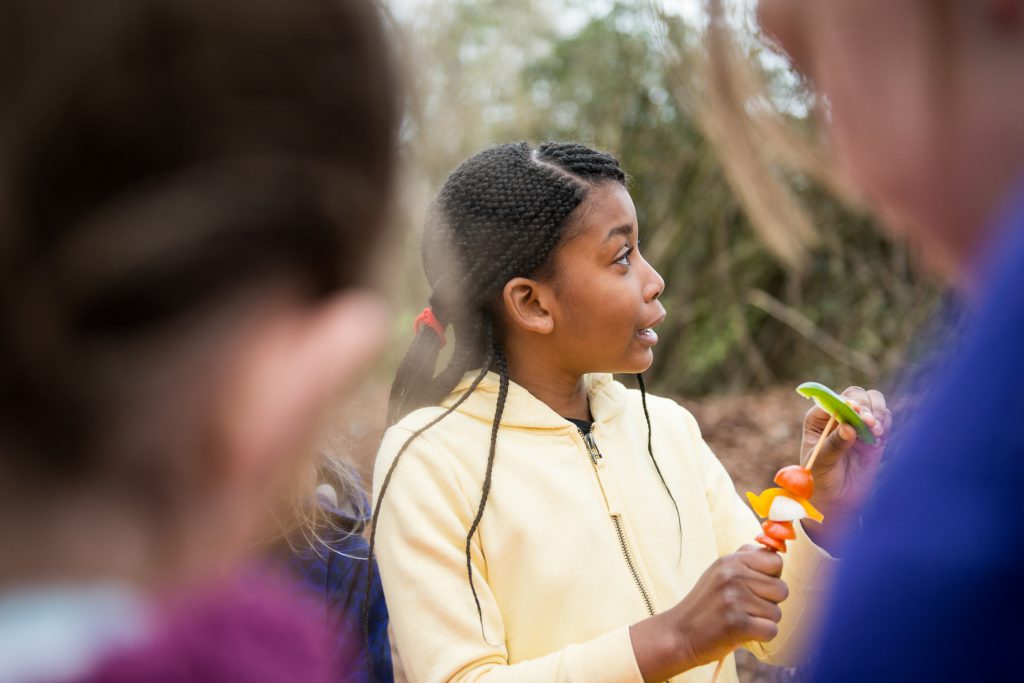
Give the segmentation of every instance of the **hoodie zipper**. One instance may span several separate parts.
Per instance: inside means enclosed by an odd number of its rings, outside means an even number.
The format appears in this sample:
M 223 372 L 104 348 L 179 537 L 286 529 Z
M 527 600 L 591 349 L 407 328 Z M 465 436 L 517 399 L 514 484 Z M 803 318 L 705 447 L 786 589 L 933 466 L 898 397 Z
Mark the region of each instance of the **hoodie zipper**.
M 652 599 L 642 580 L 638 567 L 629 549 L 621 519 L 621 514 L 612 514 L 611 516 L 624 559 L 650 616 L 654 616 L 655 612 Z M 597 460 L 603 457 L 599 451 L 595 442 L 592 430 L 585 432 L 581 429 L 577 428 L 583 439 L 594 473 L 599 485 L 603 488 L 598 469 Z

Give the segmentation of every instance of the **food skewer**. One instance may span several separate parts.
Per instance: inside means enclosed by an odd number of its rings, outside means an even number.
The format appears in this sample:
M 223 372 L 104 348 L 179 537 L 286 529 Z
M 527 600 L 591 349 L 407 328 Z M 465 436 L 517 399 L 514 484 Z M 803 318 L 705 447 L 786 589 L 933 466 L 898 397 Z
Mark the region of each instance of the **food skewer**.
M 814 483 L 811 470 L 829 435 L 839 424 L 850 424 L 855 430 L 859 438 L 869 444 L 875 444 L 875 439 L 869 427 L 844 398 L 824 385 L 814 382 L 805 382 L 797 387 L 796 392 L 812 400 L 830 416 L 805 465 L 790 465 L 779 470 L 773 480 L 779 487 L 767 489 L 760 494 L 747 492 L 747 497 L 758 516 L 765 519 L 762 525 L 763 533 L 754 540 L 773 552 L 786 553 L 786 540 L 794 540 L 796 536 L 794 522 L 807 518 L 820 522 L 824 519 L 823 515 L 811 505 L 809 500 L 813 494 Z M 726 660 L 723 656 L 718 662 L 711 678 L 711 683 L 716 683 Z
M 829 420 L 825 426 L 807 462 L 804 466 L 806 470 L 811 470 L 816 459 L 832 429 L 837 422 L 835 416 L 830 416 Z
M 712 676 L 711 683 L 715 683 L 724 665 L 725 661 L 725 657 L 718 660 L 717 664 Z

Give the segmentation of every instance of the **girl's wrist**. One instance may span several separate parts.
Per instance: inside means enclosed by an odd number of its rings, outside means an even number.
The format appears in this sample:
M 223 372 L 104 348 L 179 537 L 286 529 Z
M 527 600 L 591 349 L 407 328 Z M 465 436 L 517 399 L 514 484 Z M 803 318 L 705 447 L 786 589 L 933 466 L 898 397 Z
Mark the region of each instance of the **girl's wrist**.
M 696 664 L 688 641 L 669 620 L 666 613 L 661 613 L 632 625 L 629 631 L 638 667 L 644 680 L 649 683 L 664 681 L 681 672 L 693 668 Z

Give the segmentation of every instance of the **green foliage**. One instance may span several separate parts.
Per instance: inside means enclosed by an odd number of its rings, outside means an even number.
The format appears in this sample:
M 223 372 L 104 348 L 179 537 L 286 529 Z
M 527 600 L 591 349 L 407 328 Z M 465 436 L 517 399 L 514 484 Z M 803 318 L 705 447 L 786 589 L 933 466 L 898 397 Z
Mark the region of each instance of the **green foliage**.
M 692 394 L 733 391 L 814 377 L 835 385 L 879 381 L 897 365 L 911 336 L 934 309 L 937 288 L 914 273 L 904 248 L 887 240 L 865 216 L 854 213 L 814 186 L 797 185 L 824 240 L 804 274 L 796 274 L 779 263 L 757 239 L 725 180 L 712 150 L 695 123 L 692 104 L 674 95 L 663 40 L 663 26 L 643 8 L 617 1 L 567 34 L 559 30 L 560 17 L 577 16 L 585 4 L 460 0 L 428 7 L 412 30 L 420 109 L 410 131 L 410 155 L 420 170 L 421 187 L 435 188 L 461 159 L 493 141 L 575 139 L 616 153 L 630 177 L 629 189 L 637 206 L 645 255 L 668 281 L 663 300 L 668 311 L 650 382 L 662 392 Z M 800 109 L 800 85 L 787 71 L 770 74 L 780 93 Z M 701 48 L 695 30 L 679 24 L 683 53 Z M 420 282 L 403 290 L 410 300 L 424 300 L 411 295 Z

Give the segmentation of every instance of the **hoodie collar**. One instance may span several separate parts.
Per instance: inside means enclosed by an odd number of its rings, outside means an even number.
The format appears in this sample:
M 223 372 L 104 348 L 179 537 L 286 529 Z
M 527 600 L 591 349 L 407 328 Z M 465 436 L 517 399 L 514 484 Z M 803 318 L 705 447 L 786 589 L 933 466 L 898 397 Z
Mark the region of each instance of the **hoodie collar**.
M 541 429 L 576 429 L 573 425 L 520 385 L 510 380 L 508 394 L 501 422 L 502 426 Z M 622 411 L 625 405 L 626 387 L 614 381 L 611 374 L 590 374 L 583 377 L 594 422 L 606 422 Z M 499 385 L 498 375 L 493 372 L 488 372 L 475 391 L 456 411 L 489 422 L 494 418 Z M 442 403 L 446 407 L 452 406 L 468 388 L 480 370 L 475 370 L 467 373 Z

